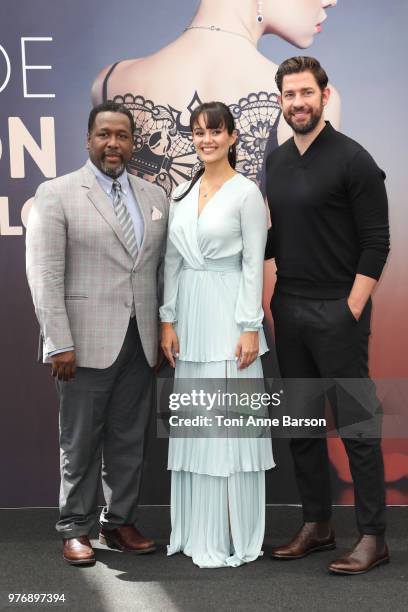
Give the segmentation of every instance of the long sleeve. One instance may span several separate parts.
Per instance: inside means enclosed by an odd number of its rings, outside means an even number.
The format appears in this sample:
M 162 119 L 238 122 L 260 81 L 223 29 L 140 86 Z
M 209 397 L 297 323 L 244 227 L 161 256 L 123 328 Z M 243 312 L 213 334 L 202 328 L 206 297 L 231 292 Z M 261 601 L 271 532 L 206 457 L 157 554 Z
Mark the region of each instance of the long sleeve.
M 242 272 L 235 314 L 236 321 L 243 331 L 254 331 L 261 328 L 264 315 L 262 305 L 263 264 L 267 234 L 267 213 L 264 201 L 259 190 L 255 185 L 251 185 L 247 193 L 241 208 L 241 227 L 243 247 L 242 258 Z
M 267 238 L 265 250 L 265 254 L 264 256 L 265 260 L 273 259 L 275 256 L 275 251 L 274 234 L 273 227 L 269 227 L 267 234 Z
M 69 351 L 73 351 L 75 347 L 73 346 L 68 346 L 70 347 L 66 347 L 53 351 L 52 350 L 49 354 L 48 352 L 48 357 L 51 357 L 58 354 Z
M 385 174 L 377 165 L 371 156 L 364 149 L 354 157 L 350 165 L 350 179 L 348 187 L 360 246 L 360 256 L 357 268 L 358 273 L 378 280 L 380 276 L 388 255 L 389 246 L 388 202 L 384 182 Z
M 164 271 L 165 259 L 166 245 L 166 241 L 164 240 L 161 248 L 160 255 L 159 264 L 157 270 L 157 291 L 158 303 L 160 306 L 163 302 L 164 296 Z M 168 225 L 168 217 L 169 203 L 167 197 L 163 191 L 162 197 L 163 199 L 163 208 L 166 212 L 167 220 L 167 227 Z
M 171 231 L 171 223 L 173 218 L 175 202 L 171 202 L 170 206 L 168 232 L 166 250 L 164 262 L 164 291 L 163 304 L 159 310 L 159 314 L 161 322 L 169 322 L 173 323 L 177 321 L 177 301 L 179 278 L 183 262 L 183 257 L 172 242 L 170 237 Z
M 275 257 L 275 238 L 274 234 L 273 221 L 272 224 L 269 228 L 267 234 L 267 238 L 265 250 L 264 259 L 267 260 L 271 259 Z M 265 193 L 267 202 L 269 207 L 269 213 L 270 221 L 272 221 L 272 217 L 271 202 L 268 197 L 267 180 L 268 173 L 269 171 L 268 167 L 269 161 L 269 156 L 268 156 L 265 163 L 263 175 L 263 186 L 262 193 Z
M 66 225 L 61 203 L 49 184 L 45 183 L 38 188 L 28 220 L 26 240 L 26 271 L 36 313 L 44 340 L 46 354 L 74 345 L 64 301 L 65 274 Z

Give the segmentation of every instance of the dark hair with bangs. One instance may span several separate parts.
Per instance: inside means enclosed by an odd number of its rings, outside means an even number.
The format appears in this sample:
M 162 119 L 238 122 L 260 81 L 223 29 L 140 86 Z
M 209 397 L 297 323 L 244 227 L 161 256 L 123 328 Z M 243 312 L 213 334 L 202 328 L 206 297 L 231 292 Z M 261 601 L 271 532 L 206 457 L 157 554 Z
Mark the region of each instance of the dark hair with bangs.
M 210 129 L 216 129 L 220 127 L 225 128 L 230 136 L 235 129 L 235 122 L 232 114 L 228 106 L 221 102 L 217 101 L 211 101 L 213 102 L 203 103 L 193 110 L 190 119 L 190 128 L 193 133 L 194 126 L 198 123 L 198 118 L 202 115 L 204 115 L 206 127 Z M 203 174 L 205 169 L 203 165 L 194 175 L 187 190 L 180 195 L 171 199 L 177 202 L 183 199 L 190 191 Z M 228 155 L 228 160 L 232 168 L 235 169 L 237 157 L 236 148 L 236 142 L 230 148 Z

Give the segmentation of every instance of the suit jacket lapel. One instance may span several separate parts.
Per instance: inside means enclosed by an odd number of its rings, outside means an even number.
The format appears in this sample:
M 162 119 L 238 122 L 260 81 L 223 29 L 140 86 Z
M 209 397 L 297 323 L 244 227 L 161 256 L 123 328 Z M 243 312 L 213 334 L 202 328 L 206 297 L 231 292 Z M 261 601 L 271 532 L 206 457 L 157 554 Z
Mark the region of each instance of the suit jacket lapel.
M 128 247 L 123 235 L 122 229 L 117 218 L 111 201 L 101 188 L 93 172 L 85 165 L 83 168 L 83 175 L 82 186 L 88 189 L 87 195 L 89 199 L 113 230 L 120 241 L 128 252 Z

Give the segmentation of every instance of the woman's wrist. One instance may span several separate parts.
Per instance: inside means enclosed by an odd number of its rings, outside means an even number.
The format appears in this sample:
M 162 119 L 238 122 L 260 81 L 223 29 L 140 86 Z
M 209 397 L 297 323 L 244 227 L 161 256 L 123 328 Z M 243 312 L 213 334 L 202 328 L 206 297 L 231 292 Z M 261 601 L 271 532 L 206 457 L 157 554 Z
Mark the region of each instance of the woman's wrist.
M 173 327 L 173 322 L 163 322 L 162 320 L 161 325 L 163 329 L 172 329 Z

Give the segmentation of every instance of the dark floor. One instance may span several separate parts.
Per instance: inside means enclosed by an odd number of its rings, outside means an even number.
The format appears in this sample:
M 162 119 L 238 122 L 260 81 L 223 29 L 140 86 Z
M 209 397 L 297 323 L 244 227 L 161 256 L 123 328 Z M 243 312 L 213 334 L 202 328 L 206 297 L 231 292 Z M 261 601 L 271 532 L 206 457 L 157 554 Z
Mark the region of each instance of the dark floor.
M 62 560 L 60 542 L 53 526 L 57 517 L 56 509 L 0 510 L 0 609 L 64 609 L 73 612 L 183 611 L 192 612 L 256 611 L 261 610 L 292 611 L 353 612 L 375 611 L 400 612 L 408 610 L 408 508 L 390 508 L 388 538 L 392 559 L 390 564 L 375 569 L 364 575 L 351 577 L 329 575 L 326 569 L 328 562 L 351 546 L 355 538 L 353 508 L 336 508 L 334 515 L 338 547 L 337 551 L 318 553 L 299 561 L 283 562 L 269 560 L 268 551 L 272 545 L 285 541 L 299 525 L 300 509 L 293 507 L 268 507 L 265 556 L 257 561 L 241 567 L 210 570 L 196 568 L 189 559 L 180 554 L 167 559 L 165 552 L 169 531 L 169 508 L 156 507 L 141 507 L 140 528 L 148 535 L 154 536 L 161 547 L 155 554 L 138 556 L 107 550 L 94 539 L 97 561 L 95 567 L 71 567 Z M 65 595 L 65 604 L 29 604 L 18 606 L 8 603 L 8 593 L 56 593 Z

